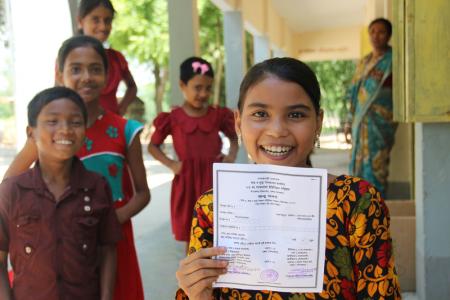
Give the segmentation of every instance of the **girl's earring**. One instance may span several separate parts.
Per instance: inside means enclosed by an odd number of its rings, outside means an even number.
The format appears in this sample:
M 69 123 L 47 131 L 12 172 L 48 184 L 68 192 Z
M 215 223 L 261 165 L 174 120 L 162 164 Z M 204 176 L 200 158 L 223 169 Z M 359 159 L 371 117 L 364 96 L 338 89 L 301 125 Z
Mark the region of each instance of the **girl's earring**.
M 316 143 L 316 147 L 320 149 L 320 134 L 317 134 L 315 142 Z
M 242 145 L 242 141 L 241 134 L 237 134 L 238 143 L 239 147 Z

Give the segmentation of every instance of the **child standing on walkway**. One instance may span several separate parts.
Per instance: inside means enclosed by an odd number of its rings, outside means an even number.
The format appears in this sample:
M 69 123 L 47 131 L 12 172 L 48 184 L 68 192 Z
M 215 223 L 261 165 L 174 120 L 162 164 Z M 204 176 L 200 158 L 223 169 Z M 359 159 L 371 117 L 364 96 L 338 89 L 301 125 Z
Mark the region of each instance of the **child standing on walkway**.
M 100 98 L 100 103 L 103 108 L 123 116 L 126 112 L 127 108 L 136 97 L 137 93 L 137 88 L 133 76 L 129 70 L 127 61 L 121 53 L 109 47 L 106 51 L 108 62 L 108 74 L 106 84 L 102 91 Z M 115 13 L 114 8 L 110 0 L 81 0 L 79 6 L 77 20 L 78 28 L 82 34 L 93 37 L 104 43 L 106 42 L 112 29 L 112 23 Z M 116 95 L 119 84 L 123 80 L 126 85 L 126 91 L 120 103 L 119 104 Z
M 179 85 L 185 101 L 181 107 L 176 107 L 169 113 L 160 113 L 153 122 L 155 129 L 147 150 L 156 159 L 172 170 L 175 175 L 172 183 L 171 200 L 171 221 L 172 229 L 175 239 L 179 241 L 189 242 L 189 234 L 192 218 L 193 209 L 196 199 L 204 192 L 212 187 L 212 163 L 217 162 L 234 162 L 238 150 L 237 137 L 234 127 L 233 113 L 228 108 L 216 108 L 208 105 L 208 100 L 210 96 L 213 82 L 214 74 L 212 67 L 208 61 L 198 57 L 192 57 L 185 60 L 180 66 L 180 81 Z M 169 158 L 159 147 L 168 135 L 172 135 L 173 145 L 179 160 Z M 223 132 L 230 139 L 230 147 L 228 155 L 221 154 L 222 144 L 219 132 Z
M 116 244 L 121 236 L 120 226 L 113 207 L 111 192 L 104 178 L 98 174 L 88 171 L 74 154 L 83 146 L 87 121 L 87 112 L 83 101 L 77 93 L 65 87 L 56 87 L 39 92 L 28 105 L 28 121 L 27 134 L 35 143 L 37 147 L 38 160 L 32 169 L 18 176 L 6 179 L 0 186 L 0 299 L 32 300 L 67 299 L 112 299 L 116 267 Z M 14 288 L 10 291 L 6 270 L 8 252 L 15 275 Z
M 140 272 L 134 242 L 131 218 L 142 210 L 149 203 L 150 195 L 146 180 L 146 171 L 143 163 L 141 145 L 139 137 L 142 127 L 140 123 L 133 120 L 127 120 L 113 113 L 103 109 L 99 104 L 100 93 L 106 81 L 107 63 L 107 57 L 102 45 L 97 39 L 87 36 L 76 36 L 65 41 L 58 52 L 58 81 L 64 86 L 76 91 L 82 98 L 87 108 L 88 117 L 86 135 L 83 147 L 76 153 L 87 169 L 99 173 L 105 177 L 111 189 L 117 216 L 122 226 L 123 239 L 117 244 L 117 272 L 114 296 L 114 300 L 139 300 L 144 298 Z M 37 153 L 35 143 L 28 138 L 26 145 L 16 157 L 5 174 L 6 177 L 24 172 L 37 158 Z M 130 187 L 123 183 L 123 175 L 129 169 L 134 186 Z

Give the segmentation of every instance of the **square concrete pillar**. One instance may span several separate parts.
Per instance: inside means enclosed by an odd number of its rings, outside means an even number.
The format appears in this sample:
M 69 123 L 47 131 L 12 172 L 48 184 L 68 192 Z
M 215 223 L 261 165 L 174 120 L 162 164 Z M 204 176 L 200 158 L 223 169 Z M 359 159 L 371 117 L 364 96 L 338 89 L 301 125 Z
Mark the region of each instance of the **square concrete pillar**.
M 179 86 L 179 66 L 186 58 L 199 55 L 199 51 L 198 30 L 199 26 L 197 4 L 197 0 L 168 0 L 169 24 L 169 44 L 170 48 L 169 61 L 170 97 L 170 101 L 171 105 L 181 105 L 184 101 Z
M 244 32 L 243 22 L 241 12 L 237 11 L 228 11 L 224 13 L 224 36 L 225 58 L 225 71 L 226 75 L 225 79 L 226 91 L 226 102 L 228 107 L 236 110 L 239 96 L 239 87 L 242 79 L 246 71 L 245 53 Z M 241 145 L 238 153 L 236 162 L 240 163 L 244 163 L 248 161 L 246 152 Z
M 415 174 L 416 216 L 417 220 L 416 227 L 416 286 L 418 299 L 450 299 L 450 236 L 448 232 L 450 227 L 450 219 L 449 215 L 450 209 L 450 157 L 449 153 L 450 145 L 450 123 L 416 123 L 415 128 Z
M 68 0 L 68 3 L 70 11 L 71 18 L 72 28 L 73 33 L 76 34 L 78 30 L 77 22 L 78 6 L 78 0 Z
M 241 12 L 237 11 L 228 11 L 224 13 L 224 42 L 225 50 L 226 90 L 227 106 L 233 108 L 237 107 L 240 83 L 246 70 L 245 55 L 244 30 Z
M 270 45 L 269 41 L 267 37 L 258 35 L 254 35 L 253 39 L 254 55 L 254 60 L 255 64 L 263 61 L 270 58 L 271 53 L 270 52 Z

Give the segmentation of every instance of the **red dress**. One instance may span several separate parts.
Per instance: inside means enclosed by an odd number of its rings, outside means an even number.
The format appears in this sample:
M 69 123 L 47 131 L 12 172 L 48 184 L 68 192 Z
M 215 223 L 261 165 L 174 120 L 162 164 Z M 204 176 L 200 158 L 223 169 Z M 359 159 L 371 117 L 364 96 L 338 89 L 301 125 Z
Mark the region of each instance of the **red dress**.
M 179 159 L 182 163 L 181 173 L 175 176 L 172 183 L 171 200 L 171 219 L 172 231 L 176 240 L 189 242 L 194 203 L 200 195 L 212 187 L 212 162 L 220 162 L 223 156 L 221 152 L 222 144 L 219 131 L 223 132 L 229 139 L 237 139 L 235 130 L 233 113 L 228 108 L 217 108 L 209 107 L 207 113 L 201 117 L 189 117 L 181 107 L 176 107 L 169 113 L 160 113 L 154 121 L 155 131 L 152 136 L 151 143 L 160 146 L 168 135 L 172 135 L 174 149 Z
M 126 74 L 130 73 L 127 62 L 123 55 L 119 52 L 111 48 L 105 49 L 107 54 L 108 62 L 107 82 L 106 85 L 102 91 L 100 97 L 100 103 L 103 108 L 118 114 L 119 110 L 118 101 L 116 95 L 119 84 Z
M 82 161 L 86 169 L 101 174 L 108 182 L 111 189 L 115 207 L 118 208 L 124 206 L 130 199 L 133 195 L 133 189 L 132 184 L 128 179 L 128 168 L 126 162 L 126 155 L 128 147 L 142 130 L 142 124 L 134 120 L 127 120 L 113 113 L 106 111 L 104 115 L 98 118 L 93 125 L 86 130 L 86 136 L 84 146 L 78 151 L 77 155 Z M 122 224 L 122 229 L 123 239 L 117 243 L 117 263 L 116 280 L 114 294 L 114 300 L 143 300 L 144 296 L 142 283 L 136 250 L 134 243 L 132 224 L 131 219 Z

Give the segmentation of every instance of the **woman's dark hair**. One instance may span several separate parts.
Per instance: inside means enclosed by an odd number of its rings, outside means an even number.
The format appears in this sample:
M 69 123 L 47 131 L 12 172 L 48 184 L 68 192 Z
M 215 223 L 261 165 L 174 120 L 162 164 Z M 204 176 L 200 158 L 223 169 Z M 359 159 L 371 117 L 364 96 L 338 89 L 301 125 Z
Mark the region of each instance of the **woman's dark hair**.
M 116 11 L 115 10 L 110 0 L 81 0 L 78 7 L 78 17 L 82 19 L 86 16 L 93 10 L 99 6 L 103 6 L 108 9 L 111 10 L 113 17 L 114 17 Z
M 320 100 L 321 96 L 319 83 L 313 71 L 305 63 L 293 58 L 285 57 L 283 58 L 274 58 L 268 59 L 251 67 L 245 76 L 240 86 L 238 105 L 238 109 L 242 112 L 245 97 L 249 89 L 263 80 L 268 77 L 273 76 L 285 81 L 296 83 L 302 87 L 311 99 L 317 115 L 320 111 Z
M 108 68 L 108 59 L 102 43 L 96 39 L 92 37 L 82 35 L 76 36 L 70 38 L 63 42 L 59 50 L 58 55 L 58 68 L 61 73 L 64 68 L 64 64 L 67 57 L 72 50 L 81 47 L 90 47 L 94 49 L 98 53 L 102 59 L 104 66 L 105 74 Z
M 180 68 L 180 80 L 185 84 L 196 75 L 205 75 L 214 78 L 214 72 L 211 64 L 207 61 L 199 57 L 189 57 L 181 63 Z
M 368 26 L 369 30 L 373 24 L 374 25 L 376 23 L 380 23 L 384 25 L 388 34 L 389 37 L 391 37 L 392 33 L 392 25 L 390 21 L 384 18 L 377 18 L 370 22 L 369 27 Z
M 36 127 L 37 121 L 38 116 L 43 108 L 48 104 L 56 100 L 62 99 L 67 99 L 75 103 L 79 107 L 83 117 L 85 125 L 87 122 L 87 110 L 84 102 L 80 96 L 74 91 L 68 88 L 64 87 L 53 87 L 44 90 L 35 95 L 33 99 L 29 102 L 28 107 L 28 125 L 31 127 Z

